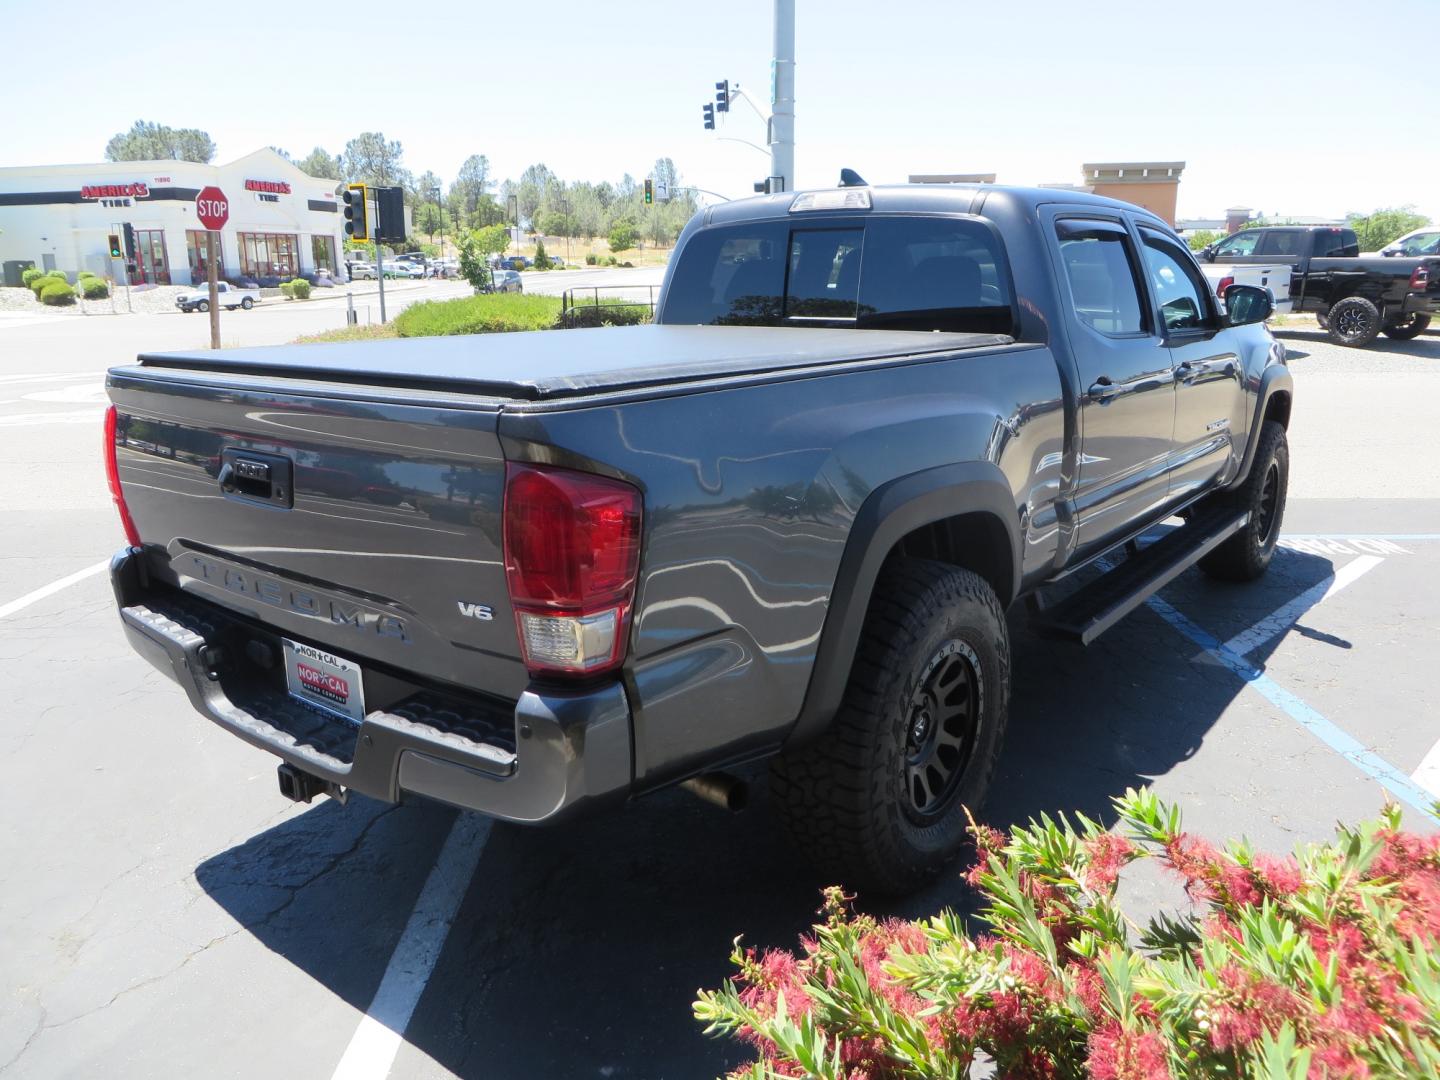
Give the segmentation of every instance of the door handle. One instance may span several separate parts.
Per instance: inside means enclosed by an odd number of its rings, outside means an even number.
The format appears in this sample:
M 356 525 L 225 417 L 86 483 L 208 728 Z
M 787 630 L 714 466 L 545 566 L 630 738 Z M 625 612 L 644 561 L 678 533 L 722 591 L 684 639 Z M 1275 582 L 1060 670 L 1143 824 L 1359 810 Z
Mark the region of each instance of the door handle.
M 1088 394 L 1091 399 L 1099 401 L 1103 404 L 1107 402 L 1119 393 L 1119 389 L 1108 376 L 1103 375 L 1098 377 L 1094 384 L 1089 387 Z

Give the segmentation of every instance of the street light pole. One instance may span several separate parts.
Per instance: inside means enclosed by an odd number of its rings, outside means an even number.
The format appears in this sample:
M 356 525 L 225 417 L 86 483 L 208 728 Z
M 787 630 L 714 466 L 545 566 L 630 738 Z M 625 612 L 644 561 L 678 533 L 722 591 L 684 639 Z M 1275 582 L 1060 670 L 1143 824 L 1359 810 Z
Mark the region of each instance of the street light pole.
M 774 50 L 772 64 L 772 80 L 771 111 L 769 140 L 772 160 L 771 174 L 779 180 L 781 190 L 794 190 L 795 4 L 795 0 L 774 0 Z
M 444 254 L 444 235 L 443 208 L 441 204 L 441 190 L 439 185 L 432 189 L 434 194 L 437 207 L 438 226 L 440 231 L 440 256 L 443 260 Z

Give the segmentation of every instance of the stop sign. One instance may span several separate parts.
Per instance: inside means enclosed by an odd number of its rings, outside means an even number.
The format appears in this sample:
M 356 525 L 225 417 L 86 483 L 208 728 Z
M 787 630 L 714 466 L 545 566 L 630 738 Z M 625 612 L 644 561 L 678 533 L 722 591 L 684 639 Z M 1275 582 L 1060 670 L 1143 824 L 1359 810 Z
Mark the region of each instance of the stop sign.
M 216 231 L 222 229 L 228 220 L 228 199 L 218 187 L 208 186 L 200 191 L 196 198 L 196 210 L 199 221 L 206 230 Z

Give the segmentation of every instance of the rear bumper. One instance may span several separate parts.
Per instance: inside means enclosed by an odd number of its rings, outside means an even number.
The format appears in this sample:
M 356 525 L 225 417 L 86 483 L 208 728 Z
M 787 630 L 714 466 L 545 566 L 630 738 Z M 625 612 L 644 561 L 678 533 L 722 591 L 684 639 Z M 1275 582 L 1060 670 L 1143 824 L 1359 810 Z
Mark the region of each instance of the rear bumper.
M 124 629 L 133 649 L 184 689 L 195 709 L 226 730 L 332 785 L 392 803 L 411 793 L 518 823 L 551 822 L 628 793 L 631 781 L 631 717 L 624 690 L 618 683 L 571 691 L 528 689 L 511 708 L 481 697 L 422 688 L 383 709 L 371 710 L 359 726 L 294 700 L 283 689 L 283 676 L 255 660 L 278 640 L 276 635 L 213 604 L 146 583 L 139 554 L 126 549 L 112 559 L 111 576 Z
M 1440 315 L 1440 294 L 1422 293 L 1410 293 L 1405 299 L 1402 310 L 1405 315 L 1417 314 Z

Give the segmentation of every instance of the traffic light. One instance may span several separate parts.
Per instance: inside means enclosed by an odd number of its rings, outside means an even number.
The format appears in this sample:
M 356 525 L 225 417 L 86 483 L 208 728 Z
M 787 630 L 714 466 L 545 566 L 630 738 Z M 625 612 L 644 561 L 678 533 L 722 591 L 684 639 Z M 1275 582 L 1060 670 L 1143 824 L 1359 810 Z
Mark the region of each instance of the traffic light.
M 724 80 L 716 83 L 716 101 L 715 110 L 718 112 L 728 112 L 730 104 L 730 93 L 728 80 Z
M 654 199 L 654 183 L 652 178 L 646 178 L 644 182 L 644 204 L 651 205 Z
M 371 231 L 380 242 L 402 242 L 406 241 L 403 189 L 397 186 L 375 187 L 376 213 L 377 220 L 373 224 Z
M 110 258 L 115 259 L 123 257 L 123 251 L 119 234 L 112 233 L 108 235 L 108 249 Z
M 136 260 L 136 250 L 135 231 L 133 225 L 129 223 L 124 223 L 122 229 L 123 233 L 125 256 L 128 261 L 132 263 Z
M 707 103 L 703 106 L 704 124 L 705 130 L 715 130 L 715 105 Z
M 365 184 L 349 184 L 343 193 L 345 230 L 349 239 L 362 241 L 369 239 L 367 211 L 367 192 Z

